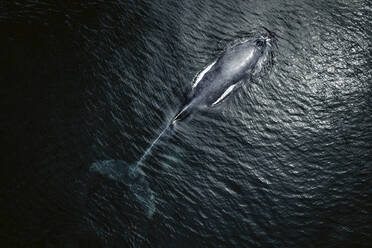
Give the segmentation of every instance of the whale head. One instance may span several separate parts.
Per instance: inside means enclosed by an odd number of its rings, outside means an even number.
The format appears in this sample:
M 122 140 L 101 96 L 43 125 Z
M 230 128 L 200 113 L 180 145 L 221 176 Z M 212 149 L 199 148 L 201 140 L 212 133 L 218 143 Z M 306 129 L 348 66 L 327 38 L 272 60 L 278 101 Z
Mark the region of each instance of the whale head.
M 274 51 L 278 48 L 277 43 L 277 35 L 273 32 L 265 28 L 267 32 L 267 33 L 255 39 L 254 38 L 253 45 L 254 45 L 258 60 L 257 60 L 253 74 L 256 74 L 261 71 L 264 66 L 267 65 L 273 65 Z
M 277 38 L 278 36 L 273 32 L 265 28 L 264 28 L 266 31 L 266 33 L 261 35 L 261 36 L 255 38 L 253 41 L 255 48 L 258 52 L 264 53 L 273 49 L 274 47 L 277 48 L 277 43 L 278 39 Z
M 221 66 L 220 67 L 225 74 L 223 75 L 240 78 L 243 71 L 246 74 L 255 74 L 259 72 L 264 66 L 272 64 L 273 55 L 274 51 L 277 47 L 276 43 L 277 41 L 276 34 L 266 29 L 266 32 L 254 36 L 236 44 L 226 50 L 223 55 L 217 62 L 217 66 Z

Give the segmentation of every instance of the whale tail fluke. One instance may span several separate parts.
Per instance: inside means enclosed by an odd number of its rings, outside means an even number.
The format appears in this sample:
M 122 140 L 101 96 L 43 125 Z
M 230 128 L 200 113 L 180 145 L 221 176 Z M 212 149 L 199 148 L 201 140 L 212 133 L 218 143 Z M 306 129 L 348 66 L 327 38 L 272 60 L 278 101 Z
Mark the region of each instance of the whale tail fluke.
M 148 218 L 152 217 L 156 209 L 155 199 L 154 192 L 150 189 L 149 184 L 146 179 L 146 175 L 137 164 L 128 164 L 121 160 L 103 160 L 101 161 L 97 161 L 92 164 L 89 169 L 89 173 L 97 174 L 105 177 L 118 183 L 122 184 L 128 188 L 127 196 L 134 198 L 137 202 L 142 208 L 146 214 Z
M 128 164 L 122 160 L 103 160 L 92 163 L 89 169 L 90 172 L 107 178 L 113 181 L 120 183 L 128 188 L 128 196 L 133 197 L 141 206 L 145 212 L 148 218 L 152 217 L 156 209 L 154 193 L 151 189 L 147 180 L 146 179 L 146 175 L 141 167 L 144 161 L 151 152 L 153 147 L 166 132 L 169 129 L 170 125 L 169 123 L 161 132 L 145 151 L 138 161 L 134 164 Z

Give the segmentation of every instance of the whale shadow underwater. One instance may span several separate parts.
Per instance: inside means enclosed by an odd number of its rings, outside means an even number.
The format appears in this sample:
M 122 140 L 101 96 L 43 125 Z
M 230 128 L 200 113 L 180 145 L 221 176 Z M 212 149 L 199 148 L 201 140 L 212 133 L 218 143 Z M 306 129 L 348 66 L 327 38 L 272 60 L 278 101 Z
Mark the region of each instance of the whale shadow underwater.
M 274 51 L 278 48 L 277 43 L 278 39 L 276 34 L 268 29 L 264 28 L 266 32 L 244 40 L 237 43 L 226 49 L 219 57 L 197 74 L 193 82 L 191 91 L 177 113 L 157 137 L 146 150 L 139 160 L 133 164 L 129 164 L 122 160 L 109 160 L 97 161 L 92 164 L 89 169 L 89 173 L 95 173 L 128 186 L 130 195 L 142 206 L 148 218 L 152 217 L 156 210 L 156 200 L 153 192 L 149 186 L 146 175 L 140 167 L 144 160 L 149 154 L 152 148 L 158 140 L 162 137 L 166 130 L 172 130 L 182 121 L 189 118 L 200 109 L 210 108 L 220 103 L 243 83 L 250 79 L 255 75 L 261 71 L 266 65 L 272 65 Z

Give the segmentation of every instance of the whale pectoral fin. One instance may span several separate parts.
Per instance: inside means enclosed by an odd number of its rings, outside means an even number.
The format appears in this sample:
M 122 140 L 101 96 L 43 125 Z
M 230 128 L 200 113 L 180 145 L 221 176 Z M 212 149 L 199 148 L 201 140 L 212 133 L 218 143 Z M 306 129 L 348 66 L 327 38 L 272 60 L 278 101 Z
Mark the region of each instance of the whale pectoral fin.
M 202 71 L 198 74 L 194 81 L 192 85 L 192 88 L 195 88 L 198 84 L 203 78 L 206 73 L 210 70 L 217 61 L 215 61 L 209 65 Z
M 223 100 L 228 95 L 232 92 L 236 85 L 236 84 L 229 86 L 226 90 L 216 101 L 211 104 L 211 106 L 214 106 Z

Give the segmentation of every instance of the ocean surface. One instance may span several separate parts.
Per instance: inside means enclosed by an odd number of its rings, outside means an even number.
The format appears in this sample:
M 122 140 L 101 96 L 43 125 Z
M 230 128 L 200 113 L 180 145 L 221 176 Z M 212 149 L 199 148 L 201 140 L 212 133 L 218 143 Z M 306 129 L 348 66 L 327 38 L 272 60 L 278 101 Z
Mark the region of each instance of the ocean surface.
M 372 247 L 372 0 L 316 0 L 244 0 L 184 1 L 171 0 L 61 1 L 14 0 L 0 2 L 0 60 L 1 104 L 0 247 L 338 247 Z M 171 132 L 166 132 L 151 146 L 167 126 L 184 102 L 198 73 L 235 42 L 265 32 L 264 27 L 274 31 L 279 37 L 273 65 L 232 93 L 218 106 L 196 112 L 191 119 L 180 124 Z M 130 177 L 130 168 L 135 168 L 134 177 Z

